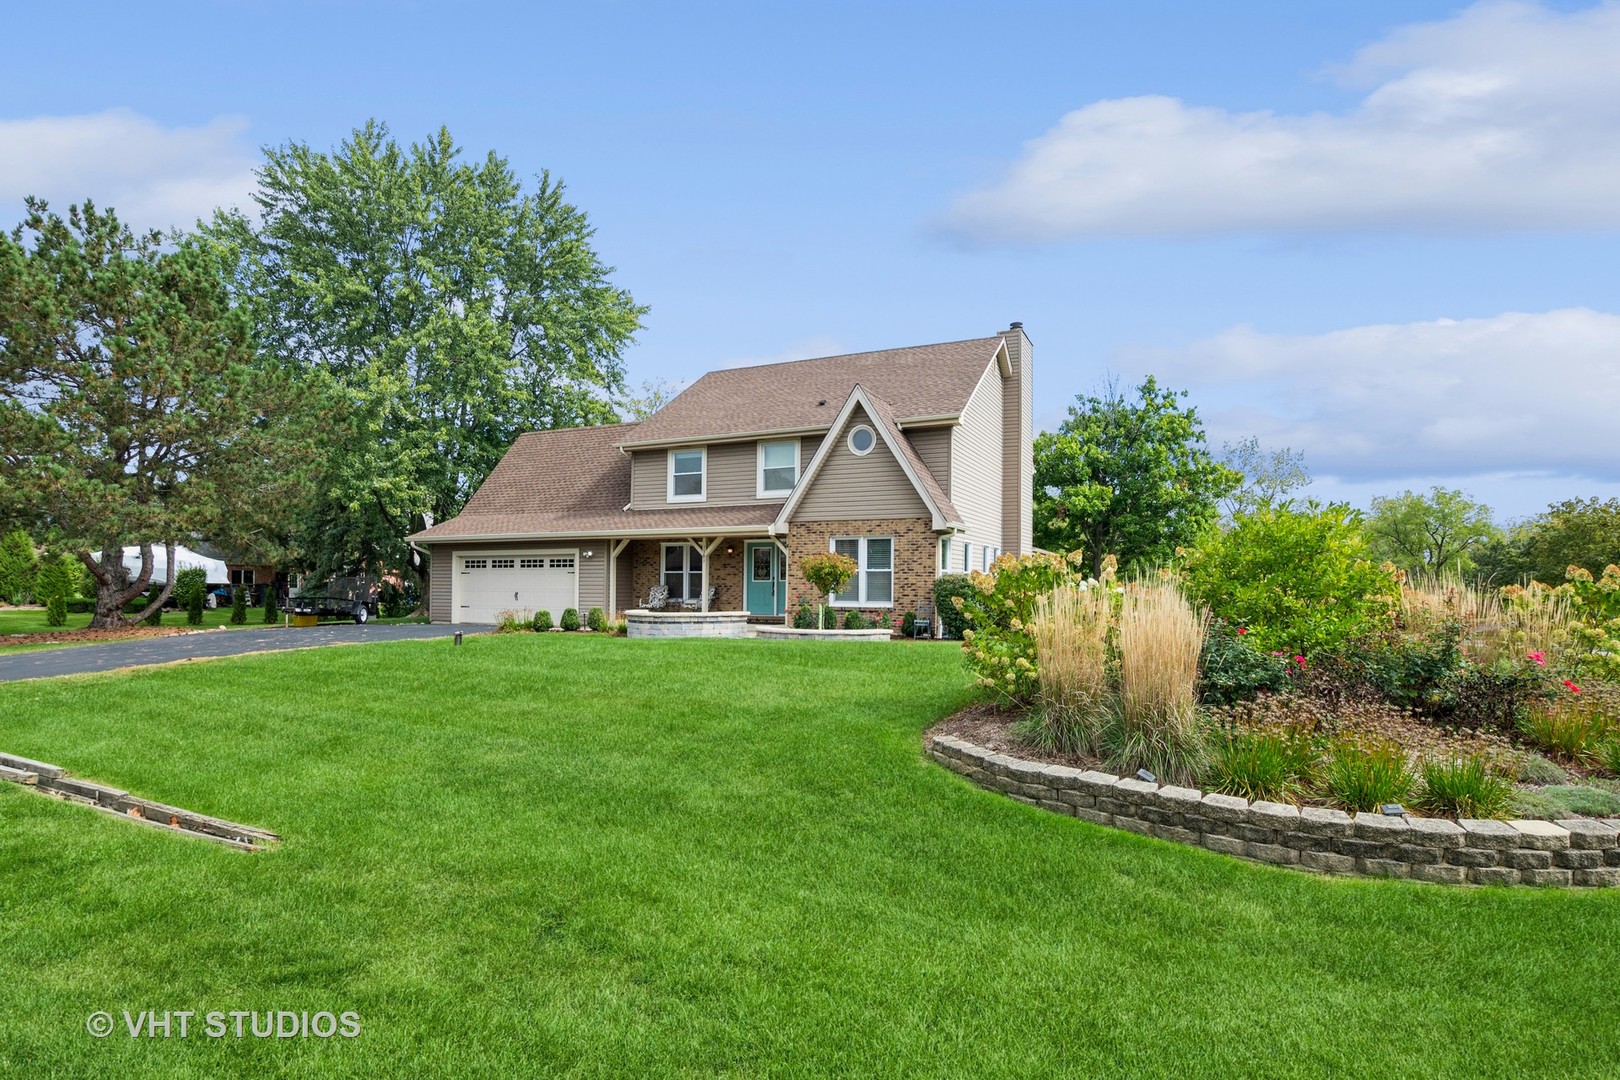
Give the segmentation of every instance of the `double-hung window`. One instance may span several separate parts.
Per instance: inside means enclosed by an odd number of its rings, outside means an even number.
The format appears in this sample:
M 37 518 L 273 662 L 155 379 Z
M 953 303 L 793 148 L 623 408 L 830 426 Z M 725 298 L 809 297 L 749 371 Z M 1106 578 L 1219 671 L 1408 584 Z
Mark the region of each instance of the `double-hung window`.
M 832 604 L 847 606 L 893 606 L 893 539 L 889 537 L 842 537 L 831 540 L 831 550 L 855 561 L 858 571 L 843 590 L 833 595 Z
M 662 550 L 662 581 L 671 600 L 689 600 L 699 598 L 702 586 L 703 556 L 699 549 L 689 544 L 664 544 Z
M 797 439 L 783 440 L 758 443 L 758 471 L 757 496 L 762 498 L 773 495 L 784 495 L 792 491 L 798 477 L 799 443 Z
M 700 448 L 670 450 L 668 456 L 668 502 L 704 501 L 706 484 L 706 448 Z

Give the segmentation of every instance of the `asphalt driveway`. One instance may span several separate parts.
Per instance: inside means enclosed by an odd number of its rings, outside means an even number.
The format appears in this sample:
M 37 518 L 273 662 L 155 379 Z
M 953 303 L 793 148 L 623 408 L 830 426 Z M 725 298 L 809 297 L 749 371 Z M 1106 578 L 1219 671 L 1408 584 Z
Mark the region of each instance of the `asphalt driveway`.
M 469 633 L 488 631 L 490 627 L 416 624 L 372 624 L 335 623 L 306 628 L 267 627 L 262 629 L 208 630 L 190 634 L 83 645 L 0 656 L 0 682 L 116 670 L 122 668 L 249 653 L 339 645 L 439 638 L 453 635 L 459 629 Z

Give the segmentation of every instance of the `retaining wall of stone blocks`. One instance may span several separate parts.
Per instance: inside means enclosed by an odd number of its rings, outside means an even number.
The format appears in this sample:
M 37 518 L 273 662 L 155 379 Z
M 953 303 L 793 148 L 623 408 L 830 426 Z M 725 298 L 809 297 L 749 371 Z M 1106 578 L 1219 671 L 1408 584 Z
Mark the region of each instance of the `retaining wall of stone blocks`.
M 1412 816 L 1387 816 L 1259 801 L 1014 758 L 952 736 L 932 736 L 926 750 L 935 761 L 986 788 L 1028 804 L 1088 821 L 1257 861 L 1322 873 L 1406 878 L 1445 884 L 1523 884 L 1599 887 L 1620 886 L 1620 819 L 1577 818 L 1559 821 L 1450 820 Z

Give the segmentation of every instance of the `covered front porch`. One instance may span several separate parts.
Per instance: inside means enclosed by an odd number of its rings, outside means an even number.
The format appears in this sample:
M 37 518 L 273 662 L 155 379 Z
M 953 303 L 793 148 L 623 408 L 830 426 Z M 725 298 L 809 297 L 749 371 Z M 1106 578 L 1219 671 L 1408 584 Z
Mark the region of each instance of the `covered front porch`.
M 722 535 L 683 535 L 625 538 L 612 542 L 610 566 L 614 579 L 610 586 L 618 612 L 691 613 L 702 615 L 722 613 L 760 620 L 781 621 L 788 612 L 787 578 L 788 550 L 783 539 L 757 533 Z

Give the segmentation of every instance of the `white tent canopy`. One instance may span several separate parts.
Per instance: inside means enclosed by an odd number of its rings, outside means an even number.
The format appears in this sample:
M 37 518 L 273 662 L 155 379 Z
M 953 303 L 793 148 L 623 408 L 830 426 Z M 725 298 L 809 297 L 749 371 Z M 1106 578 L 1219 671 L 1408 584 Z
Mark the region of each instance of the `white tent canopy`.
M 177 545 L 175 549 L 176 562 L 179 569 L 199 567 L 205 571 L 207 584 L 229 585 L 229 573 L 225 562 L 204 556 L 183 546 Z M 153 567 L 150 583 L 163 584 L 169 580 L 166 547 L 155 543 L 152 547 L 153 557 Z M 132 581 L 140 573 L 142 566 L 141 550 L 139 546 L 125 546 L 123 550 L 123 560 Z M 102 557 L 97 553 L 98 560 Z

